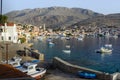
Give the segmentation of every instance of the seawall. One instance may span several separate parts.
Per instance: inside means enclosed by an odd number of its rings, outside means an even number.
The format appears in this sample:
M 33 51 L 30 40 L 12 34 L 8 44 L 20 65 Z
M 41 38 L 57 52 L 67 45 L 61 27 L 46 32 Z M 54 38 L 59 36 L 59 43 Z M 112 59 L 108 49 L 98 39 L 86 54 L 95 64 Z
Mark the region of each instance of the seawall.
M 53 60 L 53 66 L 60 69 L 61 70 L 65 72 L 76 74 L 77 74 L 78 71 L 82 71 L 95 73 L 97 75 L 97 79 L 102 80 L 113 80 L 110 78 L 112 78 L 111 74 L 106 73 L 98 71 L 91 69 L 79 66 L 71 64 L 57 57 L 54 57 Z

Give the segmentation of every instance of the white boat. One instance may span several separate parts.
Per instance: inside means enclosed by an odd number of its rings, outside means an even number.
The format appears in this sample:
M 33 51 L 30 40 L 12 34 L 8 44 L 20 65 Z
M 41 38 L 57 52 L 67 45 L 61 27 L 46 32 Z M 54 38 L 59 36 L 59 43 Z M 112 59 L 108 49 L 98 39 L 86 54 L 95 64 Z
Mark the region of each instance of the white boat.
M 77 40 L 82 41 L 83 41 L 84 37 L 85 37 L 84 34 L 80 34 L 78 38 L 77 39 Z
M 70 37 L 66 37 L 66 40 L 70 40 Z
M 105 47 L 112 47 L 112 44 L 105 44 Z
M 20 67 L 21 66 L 20 62 L 22 61 L 22 58 L 18 57 L 14 56 L 16 57 L 14 57 L 9 60 L 8 60 L 8 64 L 12 65 L 14 67 Z M 2 63 L 6 64 L 7 62 L 7 61 L 3 61 Z
M 71 50 L 61 50 L 65 53 L 69 53 L 67 54 L 71 53 Z
M 52 41 L 52 38 L 48 38 L 47 41 L 50 42 Z
M 46 73 L 46 69 L 42 68 L 38 67 L 40 68 L 37 68 L 37 64 L 28 62 L 26 62 L 21 66 L 23 67 L 16 68 L 19 70 L 27 74 L 28 75 L 29 75 L 34 78 L 38 80 L 39 79 Z
M 50 41 L 49 44 L 50 45 L 54 45 L 54 43 Z
M 112 45 L 111 44 L 107 44 L 103 47 L 102 47 L 98 50 L 95 52 L 104 53 L 111 53 L 113 49 L 112 50 Z
M 78 37 L 77 40 L 79 41 L 83 41 L 83 37 Z
M 106 47 L 101 47 L 100 52 L 104 53 L 108 53 L 112 52 L 112 49 L 104 48 Z
M 66 48 L 70 48 L 70 45 L 66 45 Z

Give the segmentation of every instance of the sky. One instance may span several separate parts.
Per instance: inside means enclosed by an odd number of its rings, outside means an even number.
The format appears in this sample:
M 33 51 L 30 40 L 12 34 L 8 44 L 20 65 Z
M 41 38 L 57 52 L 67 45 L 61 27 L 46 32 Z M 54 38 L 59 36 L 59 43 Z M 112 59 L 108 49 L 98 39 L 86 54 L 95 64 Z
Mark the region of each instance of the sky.
M 28 9 L 41 8 L 51 7 L 56 6 L 63 7 L 74 8 L 78 8 L 89 9 L 96 12 L 104 14 L 120 13 L 120 0 L 2 0 L 2 10 L 3 14 L 4 14 L 11 11 L 18 10 Z

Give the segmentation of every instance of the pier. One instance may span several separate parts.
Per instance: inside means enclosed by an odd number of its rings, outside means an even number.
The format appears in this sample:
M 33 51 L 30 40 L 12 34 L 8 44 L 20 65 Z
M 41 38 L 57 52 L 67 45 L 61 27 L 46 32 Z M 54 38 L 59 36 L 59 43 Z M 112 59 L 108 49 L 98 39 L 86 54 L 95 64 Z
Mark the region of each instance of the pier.
M 61 70 L 65 72 L 76 74 L 77 74 L 78 71 L 82 71 L 95 73 L 97 75 L 97 79 L 104 80 L 112 80 L 112 75 L 110 74 L 99 71 L 98 71 L 91 69 L 79 66 L 71 64 L 57 57 L 54 57 L 53 61 L 53 65 L 55 68 L 59 68 Z
M 44 59 L 44 54 L 41 53 L 36 50 L 25 47 L 24 46 L 24 50 L 19 50 L 18 49 L 17 54 L 21 56 L 25 56 L 28 57 L 29 55 L 29 57 L 37 59 L 43 61 Z

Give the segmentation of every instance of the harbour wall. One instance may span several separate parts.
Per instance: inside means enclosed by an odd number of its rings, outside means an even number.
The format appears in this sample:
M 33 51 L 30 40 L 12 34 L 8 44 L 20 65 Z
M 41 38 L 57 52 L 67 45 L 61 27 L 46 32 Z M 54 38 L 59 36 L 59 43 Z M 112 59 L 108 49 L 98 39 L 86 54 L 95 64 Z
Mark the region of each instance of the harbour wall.
M 102 72 L 91 69 L 79 66 L 71 64 L 57 57 L 54 57 L 53 60 L 53 65 L 55 68 L 59 68 L 61 70 L 65 72 L 72 73 L 77 75 L 77 72 L 80 71 L 91 72 L 96 74 L 97 75 L 97 79 L 102 80 L 112 80 L 112 75 L 107 73 Z
M 38 51 L 38 50 L 31 49 L 26 47 L 24 47 L 24 50 L 19 50 L 18 49 L 17 54 L 21 56 L 25 56 L 28 57 L 28 56 L 33 58 L 36 59 L 43 61 L 44 61 L 44 54 L 39 52 Z

